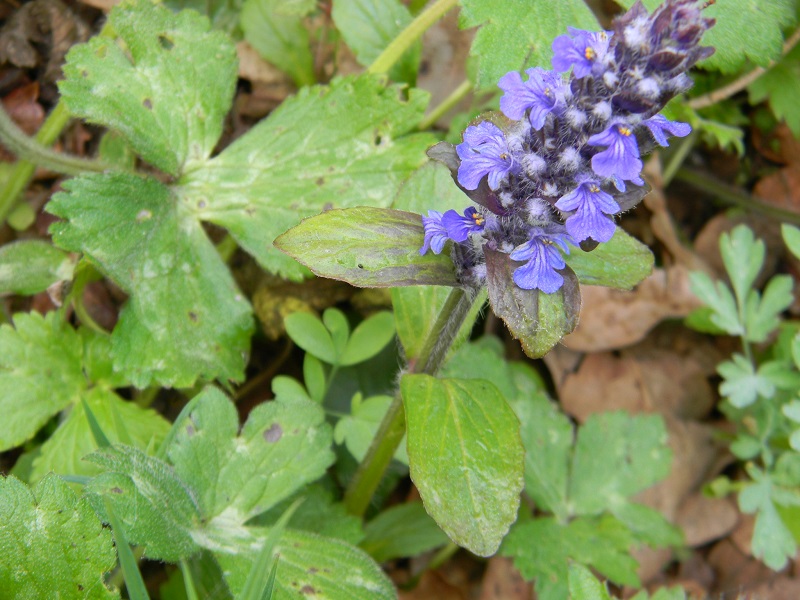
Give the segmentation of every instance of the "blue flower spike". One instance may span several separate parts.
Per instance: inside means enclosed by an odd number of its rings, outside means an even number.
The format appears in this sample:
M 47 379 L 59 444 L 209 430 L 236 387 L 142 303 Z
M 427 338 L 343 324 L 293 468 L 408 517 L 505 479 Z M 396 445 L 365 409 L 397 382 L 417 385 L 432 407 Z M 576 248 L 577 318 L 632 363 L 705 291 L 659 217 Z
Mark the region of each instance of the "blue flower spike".
M 591 32 L 568 27 L 569 35 L 558 36 L 554 41 L 552 47 L 554 55 L 552 61 L 553 68 L 558 72 L 567 72 L 572 66 L 574 76 L 579 79 L 592 74 L 596 64 L 602 65 L 606 55 L 613 33 L 604 31 L 598 32 Z
M 591 179 L 585 179 L 576 188 L 556 202 L 555 207 L 564 212 L 576 211 L 565 220 L 566 231 L 577 243 L 590 238 L 602 243 L 609 241 L 613 236 L 616 229 L 613 219 L 607 215 L 612 215 L 620 211 L 620 207 L 611 195 L 603 191 L 598 181 Z
M 556 109 L 562 90 L 563 84 L 560 74 L 538 68 L 527 69 L 528 81 L 523 82 L 519 73 L 515 72 L 508 73 L 499 80 L 498 87 L 506 93 L 499 100 L 501 110 L 509 119 L 522 120 L 529 109 L 529 120 L 532 127 L 536 130 L 541 129 L 548 114 Z
M 509 149 L 508 144 L 502 130 L 492 123 L 485 121 L 475 126 L 468 127 L 464 133 L 464 142 L 455 147 L 461 162 L 458 171 L 458 182 L 469 191 L 477 189 L 483 177 L 488 175 L 489 187 L 493 190 L 498 189 L 502 180 L 516 168 L 516 162 Z
M 543 228 L 532 228 L 530 239 L 513 250 L 510 254 L 510 258 L 515 261 L 527 261 L 526 264 L 516 269 L 513 274 L 513 279 L 516 285 L 522 289 L 533 290 L 538 289 L 547 294 L 552 294 L 560 289 L 564 281 L 563 276 L 556 271 L 566 266 L 562 251 L 569 255 L 569 249 L 566 242 L 568 236 L 563 233 L 554 233 L 548 232 Z

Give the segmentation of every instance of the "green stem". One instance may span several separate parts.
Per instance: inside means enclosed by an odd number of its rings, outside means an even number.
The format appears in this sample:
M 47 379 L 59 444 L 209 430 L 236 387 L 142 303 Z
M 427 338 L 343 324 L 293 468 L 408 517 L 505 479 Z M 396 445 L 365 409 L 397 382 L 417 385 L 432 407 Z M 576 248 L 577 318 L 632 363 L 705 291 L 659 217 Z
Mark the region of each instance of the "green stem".
M 350 513 L 359 516 L 363 516 L 405 433 L 405 416 L 401 395 L 397 392 L 365 456 L 358 468 L 345 493 L 344 504 Z M 409 373 L 435 374 L 442 364 L 475 299 L 475 294 L 455 287 L 448 296 L 436 321 L 430 331 L 418 358 L 409 369 Z
M 473 90 L 473 83 L 467 79 L 460 84 L 456 89 L 427 115 L 419 124 L 417 129 L 421 131 L 429 129 L 445 114 L 455 106 L 468 94 Z
M 682 141 L 670 158 L 668 162 L 665 166 L 662 175 L 662 181 L 664 187 L 668 186 L 685 160 L 694 145 L 697 138 L 697 131 L 695 128 L 691 134 Z
M 14 208 L 20 195 L 29 183 L 36 167 L 32 162 L 25 160 L 18 160 L 14 165 L 5 186 L 0 191 L 0 226 Z M 37 133 L 34 139 L 46 147 L 53 144 L 69 121 L 70 116 L 61 100 L 50 113 Z
M 13 153 L 19 158 L 29 161 L 53 171 L 68 175 L 76 176 L 86 172 L 103 172 L 111 167 L 96 160 L 86 159 L 58 153 L 51 150 L 34 138 L 29 137 L 16 126 L 3 107 L 0 105 L 0 141 Z
M 702 172 L 682 167 L 675 174 L 675 179 L 687 183 L 693 187 L 709 194 L 728 204 L 734 205 L 749 211 L 755 212 L 776 220 L 793 224 L 800 226 L 800 215 L 796 213 L 776 207 L 757 197 L 753 196 L 738 188 L 730 185 Z
M 387 72 L 414 43 L 430 27 L 448 11 L 457 4 L 457 0 L 437 0 L 421 13 L 392 41 L 366 71 L 372 74 L 382 74 Z

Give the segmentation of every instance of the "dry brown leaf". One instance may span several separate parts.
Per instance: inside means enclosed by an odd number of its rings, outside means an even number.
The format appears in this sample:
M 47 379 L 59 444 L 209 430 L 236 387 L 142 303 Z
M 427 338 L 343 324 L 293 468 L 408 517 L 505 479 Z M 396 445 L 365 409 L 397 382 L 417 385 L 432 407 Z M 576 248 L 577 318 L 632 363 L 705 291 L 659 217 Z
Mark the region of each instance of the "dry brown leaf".
M 496 556 L 489 559 L 487 567 L 482 583 L 480 600 L 530 600 L 532 596 L 532 585 L 524 580 L 519 572 L 514 566 L 512 559 L 505 557 Z
M 3 98 L 3 104 L 7 113 L 22 130 L 29 135 L 35 134 L 41 126 L 45 117 L 45 113 L 43 107 L 38 103 L 39 89 L 39 85 L 37 81 L 32 83 L 19 87 Z
M 679 508 L 676 517 L 676 524 L 683 530 L 687 547 L 697 547 L 725 536 L 736 528 L 739 518 L 739 512 L 728 498 L 709 498 L 700 493 L 695 493 L 688 497 Z
M 796 213 L 800 213 L 800 165 L 795 163 L 780 169 L 761 179 L 754 188 L 754 194 L 773 206 Z
M 708 556 L 708 562 L 715 571 L 716 581 L 714 588 L 710 591 L 725 597 L 736 598 L 741 592 L 745 597 L 762 598 L 757 596 L 750 596 L 749 591 L 765 582 L 776 579 L 776 574 L 759 561 L 745 555 L 727 538 L 714 545 Z
M 688 271 L 686 267 L 677 265 L 666 269 L 657 269 L 631 292 L 596 286 L 581 286 L 582 302 L 579 324 L 575 331 L 563 339 L 563 344 L 571 349 L 589 352 L 625 347 L 642 340 L 651 329 L 664 319 L 684 317 L 701 304 L 689 288 Z
M 426 571 L 421 577 L 419 582 L 413 589 L 399 592 L 399 600 L 467 600 L 467 595 L 458 588 L 448 583 L 444 577 L 436 571 Z
M 123 0 L 78 0 L 82 3 L 92 7 L 97 8 L 105 12 L 110 11 L 112 7 L 120 3 Z
M 563 408 L 582 422 L 591 414 L 605 410 L 625 410 L 632 413 L 638 412 L 669 414 L 682 418 L 704 418 L 713 407 L 717 398 L 707 378 L 714 374 L 716 365 L 721 358 L 711 343 L 702 336 L 682 329 L 673 329 L 616 354 L 605 352 L 586 355 L 575 371 L 569 372 L 553 373 Z

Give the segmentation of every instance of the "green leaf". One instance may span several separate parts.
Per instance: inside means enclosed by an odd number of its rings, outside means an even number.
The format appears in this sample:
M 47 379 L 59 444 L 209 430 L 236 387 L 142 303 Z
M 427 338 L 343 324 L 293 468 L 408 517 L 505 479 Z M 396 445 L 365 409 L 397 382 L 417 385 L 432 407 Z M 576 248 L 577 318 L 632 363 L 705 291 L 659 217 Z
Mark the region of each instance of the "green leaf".
M 243 0 L 165 0 L 164 4 L 175 12 L 186 9 L 192 9 L 206 16 L 210 19 L 213 28 L 224 31 L 235 37 L 238 32 L 239 26 L 239 17 Z
M 326 424 L 324 412 L 318 404 L 310 401 L 285 400 L 281 398 L 261 404 L 252 410 L 239 435 L 238 414 L 232 402 L 219 390 L 210 387 L 205 389 L 192 411 L 174 425 L 179 429 L 167 453 L 178 475 L 197 496 L 200 508 L 209 528 L 218 531 L 221 536 L 235 534 L 247 520 L 267 510 L 306 484 L 319 478 L 333 461 L 330 427 Z
M 571 421 L 542 393 L 531 396 L 529 401 L 516 403 L 515 408 L 521 423 L 521 437 L 526 450 L 525 459 L 525 490 L 539 509 L 553 513 L 561 520 L 566 520 L 570 515 L 570 508 L 567 500 L 568 494 L 569 471 L 572 452 L 574 433 Z
M 452 259 L 446 254 L 418 254 L 423 242 L 424 232 L 420 215 L 395 210 L 362 207 L 342 210 L 331 210 L 305 220 L 276 239 L 275 246 L 308 267 L 317 275 L 342 280 L 359 287 L 386 287 L 429 284 L 451 286 L 457 286 Z
M 568 575 L 569 600 L 612 600 L 605 585 L 595 578 L 589 569 L 578 563 L 569 564 Z
M 297 312 L 287 316 L 284 321 L 287 334 L 300 348 L 329 364 L 338 364 L 338 356 L 330 334 L 320 319 L 311 313 L 303 312 Z
M 745 327 L 747 340 L 758 343 L 766 341 L 769 335 L 778 328 L 781 322 L 780 315 L 792 304 L 794 297 L 792 293 L 793 279 L 790 275 L 778 275 L 770 279 L 761 298 L 754 290 L 750 292 L 745 308 Z
M 775 384 L 763 375 L 761 366 L 757 371 L 749 360 L 741 354 L 734 354 L 731 361 L 724 361 L 718 365 L 717 370 L 724 380 L 719 387 L 719 391 L 735 408 L 743 408 L 752 404 L 760 397 L 771 398 L 775 392 Z
M 326 379 L 325 370 L 321 361 L 310 353 L 306 353 L 304 357 L 303 366 L 303 377 L 310 396 L 315 402 L 322 403 L 326 392 Z
M 333 4 L 332 17 L 336 26 L 346 43 L 353 51 L 360 64 L 368 67 L 411 21 L 412 17 L 407 7 L 398 0 L 338 0 Z M 414 85 L 421 55 L 421 45 L 419 41 L 403 54 L 389 72 L 390 79 Z
M 68 220 L 53 224 L 51 229 L 56 243 L 68 249 L 82 252 L 108 276 L 131 296 L 113 333 L 113 352 L 115 368 L 124 372 L 135 386 L 144 387 L 156 382 L 164 386 L 189 387 L 199 379 L 216 379 L 240 381 L 243 377 L 253 323 L 249 304 L 236 287 L 230 273 L 200 225 L 166 186 L 155 180 L 127 174 L 96 174 L 70 180 L 64 183 L 65 193 L 58 193 L 48 205 L 48 212 Z
M 64 70 L 65 79 L 58 83 L 62 96 L 72 114 L 121 133 L 136 152 L 149 163 L 172 175 L 197 166 L 208 158 L 220 138 L 224 118 L 231 105 L 237 75 L 235 47 L 223 32 L 211 32 L 209 20 L 190 10 L 174 14 L 166 8 L 146 0 L 134 0 L 113 8 L 109 15 L 109 23 L 120 40 L 98 36 L 70 50 Z
M 303 13 L 287 14 L 283 9 L 284 0 L 245 0 L 241 13 L 240 23 L 246 39 L 259 53 L 263 58 L 291 76 L 295 83 L 299 87 L 313 84 L 316 80 L 314 70 L 314 60 L 311 52 L 309 34 L 303 22 Z
M 392 312 L 382 311 L 372 315 L 360 323 L 354 330 L 348 341 L 340 360 L 340 365 L 345 366 L 354 365 L 365 361 L 377 355 L 395 336 L 394 318 Z
M 785 223 L 781 225 L 782 238 L 787 247 L 796 258 L 800 259 L 800 228 Z
M 348 340 L 350 335 L 350 327 L 346 316 L 338 309 L 331 307 L 324 311 L 322 320 L 325 326 L 329 331 L 334 347 L 337 356 L 341 356 L 344 352 Z
M 800 94 L 800 48 L 796 46 L 774 66 L 748 86 L 750 104 L 757 104 L 768 99 L 771 110 L 778 119 L 783 119 L 796 137 L 800 135 L 800 111 L 796 100 Z
M 623 412 L 606 412 L 592 415 L 579 430 L 572 464 L 569 494 L 575 513 L 583 515 L 598 514 L 608 509 L 627 501 L 627 497 L 637 493 L 666 477 L 670 469 L 672 454 L 667 445 L 667 433 L 662 419 L 659 415 L 633 416 Z
M 25 240 L 10 243 L 0 247 L 0 294 L 9 294 L 31 295 L 44 291 L 51 285 L 59 281 L 68 281 L 72 279 L 75 264 L 73 260 L 64 252 L 56 248 L 49 243 L 39 240 Z
M 493 0 L 463 0 L 460 24 L 462 28 L 481 26 L 476 35 L 471 48 L 470 55 L 479 59 L 476 86 L 481 89 L 495 88 L 500 77 L 513 70 L 519 71 L 532 66 L 549 68 L 552 55 L 552 43 L 556 36 L 566 34 L 568 26 L 586 30 L 599 30 L 600 26 L 591 11 L 582 0 L 562 0 L 556 3 L 542 1 L 510 0 L 498 3 Z
M 740 319 L 735 299 L 727 285 L 720 281 L 714 282 L 707 274 L 700 272 L 691 272 L 690 276 L 690 290 L 711 310 L 710 319 L 712 324 L 730 335 L 739 335 L 744 333 L 744 325 Z
M 289 399 L 312 400 L 307 391 L 297 380 L 287 376 L 277 376 L 272 381 L 271 388 L 274 395 Z
M 682 533 L 680 529 L 670 524 L 658 510 L 642 505 L 629 502 L 624 502 L 611 507 L 612 514 L 621 522 L 636 536 L 637 540 L 654 547 L 681 546 L 684 542 Z
M 0 553 L 4 558 L 0 562 L 0 596 L 4 598 L 67 598 L 96 599 L 119 598 L 118 593 L 110 590 L 104 585 L 104 576 L 116 565 L 116 556 L 109 531 L 103 527 L 87 501 L 79 498 L 58 476 L 49 475 L 32 490 L 16 478 L 0 476 Z
M 797 551 L 797 546 L 791 532 L 785 525 L 777 511 L 773 499 L 775 488 L 769 476 L 753 468 L 748 470 L 755 481 L 743 489 L 739 495 L 739 508 L 746 513 L 756 513 L 756 520 L 751 543 L 753 555 L 775 571 L 781 570 L 786 564 L 790 558 L 794 557 Z
M 276 553 L 280 555 L 277 575 L 275 600 L 287 600 L 312 595 L 316 598 L 327 600 L 395 600 L 397 596 L 393 585 L 377 564 L 362 551 L 341 541 L 301 531 L 286 530 L 276 546 Z M 252 566 L 256 553 L 263 543 L 266 533 L 262 528 L 250 528 L 251 535 L 239 540 L 240 551 L 235 553 L 215 553 L 233 594 L 239 593 Z
M 609 242 L 602 244 L 589 253 L 571 245 L 569 254 L 564 257 L 568 265 L 575 273 L 581 284 L 606 286 L 612 288 L 629 290 L 646 278 L 652 271 L 654 258 L 649 248 L 617 226 L 615 234 Z
M 102 430 L 112 443 L 122 442 L 130 443 L 143 450 L 151 446 L 158 446 L 165 437 L 170 425 L 163 417 L 153 410 L 142 408 L 132 402 L 125 402 L 115 394 L 100 387 L 95 387 L 82 395 L 89 405 Z M 38 481 L 51 471 L 61 475 L 77 475 L 90 476 L 101 472 L 99 467 L 81 459 L 97 449 L 82 403 L 78 403 L 72 407 L 66 418 L 42 446 L 40 454 L 34 459 L 30 482 Z M 127 432 L 131 442 L 125 442 L 123 431 Z
M 526 354 L 532 358 L 541 358 L 567 334 L 574 330 L 577 325 L 580 308 L 580 294 L 578 280 L 569 267 L 561 271 L 564 278 L 564 285 L 554 294 L 546 294 L 538 290 L 523 290 L 513 283 L 513 271 L 521 264 L 511 260 L 507 254 L 484 247 L 484 254 L 486 258 L 488 291 L 490 303 L 495 314 L 503 320 L 514 338 L 519 339 Z
M 394 506 L 382 512 L 368 523 L 365 528 L 365 537 L 359 545 L 377 561 L 381 562 L 404 557 L 414 557 L 444 545 L 450 540 L 427 513 L 421 502 L 411 502 Z
M 377 432 L 378 428 L 392 401 L 392 396 L 374 396 L 361 401 L 359 393 L 354 396 L 351 407 L 351 414 L 340 419 L 335 426 L 334 439 L 338 445 L 344 443 L 349 451 L 357 461 L 361 462 L 364 458 L 369 447 Z M 404 438 L 393 457 L 404 464 L 408 465 L 409 461 Z
M 716 24 L 703 36 L 703 44 L 714 47 L 716 51 L 714 55 L 702 62 L 701 66 L 706 69 L 716 69 L 726 74 L 732 74 L 739 70 L 748 60 L 763 67 L 768 66 L 770 61 L 779 58 L 782 52 L 783 38 L 781 30 L 795 22 L 795 0 L 738 0 L 734 2 L 717 2 L 704 10 L 704 17 L 716 19 Z
M 624 585 L 639 586 L 636 561 L 630 556 L 630 548 L 637 542 L 629 530 L 613 516 L 598 517 L 580 517 L 566 524 L 560 524 L 551 518 L 539 518 L 515 524 L 503 545 L 502 554 L 513 557 L 515 565 L 526 580 L 534 580 L 538 600 L 562 600 L 568 597 L 568 566 L 574 561 L 593 568 L 616 583 Z
M 408 451 L 412 478 L 420 493 L 426 509 L 453 541 L 479 555 L 488 556 L 495 552 L 511 524 L 516 520 L 520 492 L 523 484 L 523 450 L 519 435 L 519 422 L 511 409 L 493 385 L 481 380 L 438 379 L 425 375 L 404 375 L 401 381 L 401 390 L 406 414 Z
M 88 384 L 83 373 L 81 361 L 82 346 L 80 337 L 71 327 L 62 323 L 63 316 L 58 312 L 50 312 L 44 317 L 34 312 L 15 314 L 14 326 L 0 325 L 0 388 L 3 392 L 0 396 L 0 414 L 4 415 L 0 431 L 0 450 L 6 450 L 19 445 L 29 439 L 57 412 L 78 401 L 80 393 L 85 390 Z
M 686 600 L 687 596 L 685 591 L 681 586 L 676 586 L 672 588 L 659 588 L 651 595 L 648 594 L 647 590 L 641 590 L 630 599 L 633 600 Z
M 349 514 L 341 502 L 334 502 L 333 493 L 324 487 L 324 479 L 320 483 L 306 486 L 297 494 L 277 504 L 273 508 L 250 521 L 249 525 L 271 526 L 296 499 L 301 497 L 303 501 L 292 519 L 291 528 L 295 530 L 301 530 L 311 532 L 325 537 L 336 538 L 351 544 L 358 544 L 364 536 L 361 518 Z
M 104 472 L 91 480 L 85 488 L 96 511 L 108 522 L 104 502 L 108 501 L 125 530 L 126 539 L 132 544 L 146 546 L 147 557 L 173 562 L 197 552 L 198 547 L 192 536 L 192 530 L 199 528 L 201 517 L 194 493 L 184 484 L 171 466 L 156 458 L 148 456 L 138 449 L 126 446 L 111 446 L 89 455 L 86 459 L 102 467 Z
M 763 265 L 766 250 L 763 240 L 756 240 L 751 230 L 746 225 L 738 225 L 730 233 L 726 232 L 721 235 L 719 245 L 722 257 L 726 270 L 731 281 L 733 290 L 740 305 L 744 305 L 747 297 Z
M 196 211 L 196 216 L 226 228 L 241 246 L 256 258 L 263 268 L 297 281 L 306 275 L 304 270 L 270 246 L 269 241 L 296 225 L 301 218 L 317 214 L 324 209 L 360 206 L 389 206 L 400 184 L 426 160 L 424 151 L 435 139 L 428 134 L 406 134 L 414 129 L 422 117 L 428 101 L 427 93 L 414 89 L 403 92 L 396 86 L 386 87 L 380 77 L 363 75 L 335 80 L 331 85 L 303 88 L 202 168 L 188 174 L 181 180 L 180 198 Z

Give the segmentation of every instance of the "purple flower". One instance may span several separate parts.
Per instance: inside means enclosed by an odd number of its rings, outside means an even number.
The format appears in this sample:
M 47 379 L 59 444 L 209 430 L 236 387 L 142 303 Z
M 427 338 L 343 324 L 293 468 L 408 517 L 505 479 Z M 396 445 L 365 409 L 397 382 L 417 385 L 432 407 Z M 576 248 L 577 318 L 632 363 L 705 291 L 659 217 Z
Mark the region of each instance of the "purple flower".
M 489 186 L 492 190 L 496 190 L 505 176 L 511 171 L 516 169 L 516 162 L 509 150 L 507 142 L 503 133 L 498 127 L 486 120 L 477 125 L 468 127 L 463 134 L 464 142 L 456 146 L 457 155 L 462 159 L 458 171 L 458 182 L 469 191 L 477 189 L 482 178 L 487 175 Z
M 533 129 L 540 130 L 544 124 L 547 114 L 555 109 L 558 99 L 558 95 L 563 85 L 560 74 L 537 67 L 525 71 L 529 78 L 527 82 L 523 82 L 519 73 L 515 71 L 509 72 L 499 80 L 498 85 L 505 93 L 500 100 L 500 108 L 507 117 L 514 120 L 519 120 L 524 117 L 526 110 L 530 109 L 529 119 Z
M 664 132 L 665 131 L 674 136 L 680 137 L 684 137 L 691 132 L 691 127 L 688 123 L 670 121 L 662 115 L 658 114 L 641 122 L 649 129 L 655 140 L 661 147 L 668 147 L 667 137 Z
M 462 242 L 466 240 L 470 233 L 483 231 L 485 220 L 482 214 L 478 212 L 474 207 L 468 207 L 464 212 L 464 216 L 459 215 L 455 210 L 449 210 L 441 217 L 441 224 L 445 229 L 449 238 L 457 242 Z
M 531 236 L 529 240 L 513 250 L 509 257 L 514 261 L 529 261 L 514 271 L 513 280 L 518 287 L 529 290 L 538 289 L 547 294 L 553 293 L 560 289 L 564 281 L 562 276 L 556 270 L 565 268 L 566 264 L 559 248 L 568 254 L 569 250 L 566 243 L 569 238 L 565 233 L 556 231 L 555 227 L 547 229 L 537 227 L 531 229 Z
M 604 131 L 589 138 L 587 144 L 594 146 L 607 146 L 607 148 L 593 156 L 591 162 L 593 171 L 599 176 L 613 178 L 620 191 L 624 191 L 624 185 L 620 180 L 628 180 L 638 185 L 642 185 L 643 181 L 640 176 L 642 163 L 637 142 L 630 126 L 621 121 L 611 125 Z
M 552 61 L 553 68 L 558 72 L 565 72 L 574 65 L 573 73 L 576 78 L 581 78 L 591 74 L 594 64 L 601 63 L 607 52 L 612 33 L 603 31 L 599 32 L 590 32 L 569 27 L 569 35 L 558 36 L 554 41 L 552 47 L 554 54 Z
M 613 220 L 608 216 L 620 211 L 620 207 L 610 194 L 603 191 L 597 181 L 587 178 L 579 183 L 578 187 L 561 198 L 555 205 L 560 211 L 576 211 L 573 215 L 568 217 L 565 223 L 568 234 L 575 240 L 579 242 L 591 237 L 598 242 L 608 242 L 613 236 L 616 228 Z
M 428 217 L 422 216 L 422 221 L 424 229 L 424 242 L 422 247 L 419 252 L 422 256 L 427 253 L 428 249 L 432 249 L 434 253 L 438 255 L 442 252 L 444 245 L 448 238 L 448 232 L 442 224 L 443 215 L 437 211 L 429 210 Z

